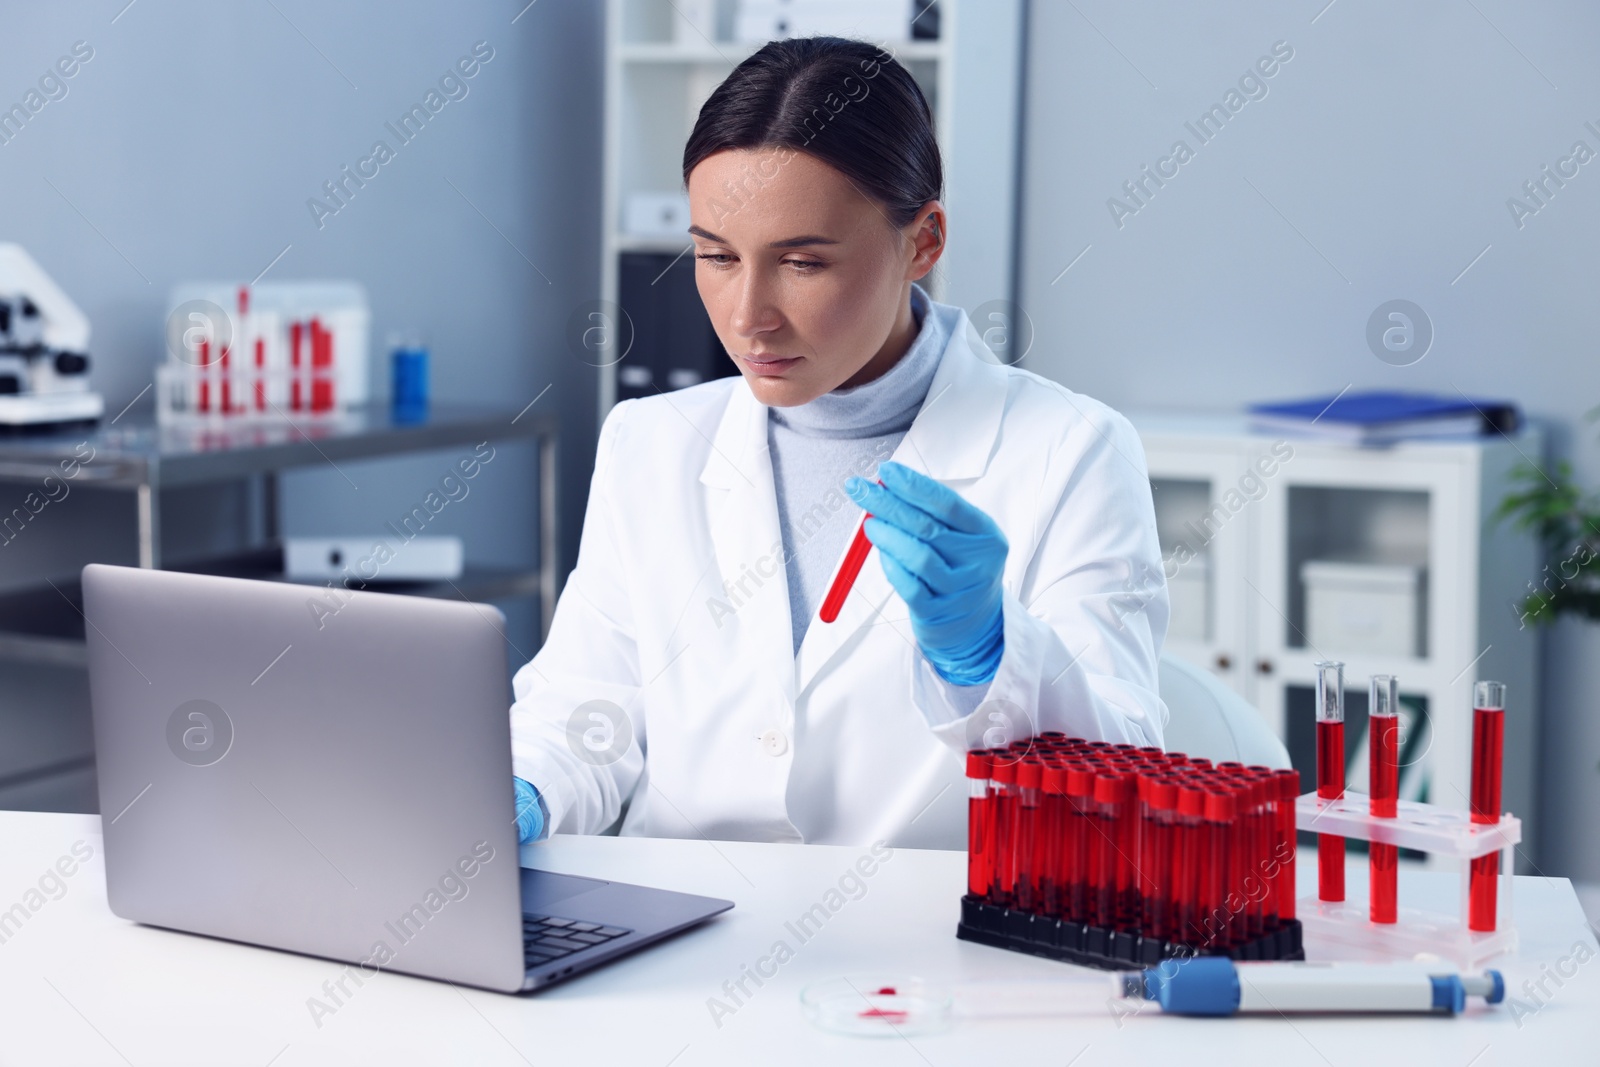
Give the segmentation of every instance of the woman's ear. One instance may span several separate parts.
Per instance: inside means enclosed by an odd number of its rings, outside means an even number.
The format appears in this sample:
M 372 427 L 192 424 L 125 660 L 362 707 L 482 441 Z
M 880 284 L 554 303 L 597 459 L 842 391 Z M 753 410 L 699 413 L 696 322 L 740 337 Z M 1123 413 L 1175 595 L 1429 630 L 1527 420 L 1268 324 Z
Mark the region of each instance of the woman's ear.
M 925 276 L 941 257 L 947 238 L 947 220 L 942 204 L 936 200 L 927 202 L 919 218 L 913 222 L 913 242 L 915 250 L 911 264 L 913 281 Z

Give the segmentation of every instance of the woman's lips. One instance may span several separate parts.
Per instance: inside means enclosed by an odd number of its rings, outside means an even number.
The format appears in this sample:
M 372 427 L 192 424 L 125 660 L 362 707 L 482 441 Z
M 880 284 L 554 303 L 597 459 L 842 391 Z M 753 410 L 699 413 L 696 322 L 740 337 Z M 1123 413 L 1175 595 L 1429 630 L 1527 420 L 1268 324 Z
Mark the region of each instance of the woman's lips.
M 754 374 L 766 376 L 779 375 L 800 361 L 800 357 L 784 358 L 779 358 L 768 355 L 740 357 Z

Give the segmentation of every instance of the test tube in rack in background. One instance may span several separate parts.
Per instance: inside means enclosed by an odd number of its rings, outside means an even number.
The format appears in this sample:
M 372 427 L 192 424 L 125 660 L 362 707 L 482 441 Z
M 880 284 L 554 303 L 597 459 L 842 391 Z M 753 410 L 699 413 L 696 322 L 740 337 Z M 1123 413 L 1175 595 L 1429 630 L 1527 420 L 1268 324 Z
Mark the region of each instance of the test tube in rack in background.
M 1398 714 L 1398 682 L 1394 675 L 1373 675 L 1370 681 L 1369 702 L 1369 801 L 1371 814 L 1376 817 L 1393 818 L 1397 816 L 1399 719 Z M 1369 882 L 1370 920 L 1375 923 L 1393 923 L 1397 921 L 1397 846 L 1373 841 L 1369 851 Z
M 1325 800 L 1340 799 L 1344 796 L 1345 768 L 1344 712 L 1343 701 L 1343 662 L 1323 661 L 1317 664 L 1316 748 L 1318 797 Z M 1319 900 L 1341 903 L 1345 898 L 1345 840 L 1337 835 L 1318 834 Z
M 1504 728 L 1505 684 L 1494 681 L 1480 681 L 1475 684 L 1473 722 L 1470 812 L 1472 823 L 1493 824 L 1500 822 Z M 1496 852 L 1471 859 L 1469 881 L 1469 930 L 1493 932 L 1496 928 L 1497 904 L 1497 883 L 1500 855 Z

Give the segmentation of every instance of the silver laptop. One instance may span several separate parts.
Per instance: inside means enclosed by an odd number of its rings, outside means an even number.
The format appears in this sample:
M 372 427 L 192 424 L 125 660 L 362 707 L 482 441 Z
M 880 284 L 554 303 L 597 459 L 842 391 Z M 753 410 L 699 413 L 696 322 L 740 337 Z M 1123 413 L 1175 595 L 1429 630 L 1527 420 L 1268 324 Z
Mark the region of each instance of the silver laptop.
M 97 774 L 110 908 L 119 916 L 142 923 L 345 961 L 356 984 L 383 969 L 510 992 L 541 988 L 660 940 L 732 907 L 729 901 L 521 868 L 514 818 L 504 617 L 490 605 L 93 564 L 82 575 Z

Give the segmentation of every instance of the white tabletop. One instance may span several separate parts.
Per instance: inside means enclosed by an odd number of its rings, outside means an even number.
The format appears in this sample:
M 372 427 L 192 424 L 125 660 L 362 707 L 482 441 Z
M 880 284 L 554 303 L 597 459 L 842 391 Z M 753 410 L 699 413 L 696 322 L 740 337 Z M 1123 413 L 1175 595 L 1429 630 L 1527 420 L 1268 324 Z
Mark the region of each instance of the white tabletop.
M 963 1021 L 941 1034 L 873 1040 L 829 1035 L 813 1028 L 800 1012 L 798 991 L 815 980 L 866 973 L 954 981 L 1039 978 L 1087 973 L 1065 965 L 960 941 L 953 935 L 965 872 L 963 854 L 898 850 L 878 864 L 856 899 L 827 896 L 867 849 L 651 839 L 562 837 L 523 852 L 547 869 L 731 898 L 737 908 L 697 930 L 543 993 L 511 997 L 390 973 L 371 978 L 318 1027 L 306 1003 L 343 969 L 338 963 L 130 924 L 107 910 L 98 816 L 0 812 L 0 914 L 19 902 L 30 913 L 0 931 L 0 1063 L 268 1065 L 383 1063 L 696 1065 L 797 1063 L 1046 1065 L 1164 1062 L 1183 1063 L 1433 1064 L 1472 1065 L 1592 1062 L 1600 1035 L 1600 972 L 1593 937 L 1567 880 L 1518 877 L 1514 898 L 1521 949 L 1496 963 L 1527 1012 L 1472 1007 L 1464 1017 L 1249 1017 L 1221 1020 L 1089 1011 L 1067 1018 Z M 788 961 L 717 1025 L 707 1000 L 732 1002 L 722 988 L 783 940 L 794 950 Z M 1450 909 L 1457 884 L 1449 874 L 1402 872 L 1402 904 Z M 840 906 L 804 944 L 785 926 L 819 902 Z M 77 841 L 95 854 L 69 877 L 40 882 Z M 1529 1000 L 1522 983 L 1543 978 L 1549 995 Z M 1351 892 L 1361 892 L 1364 871 L 1351 863 Z

